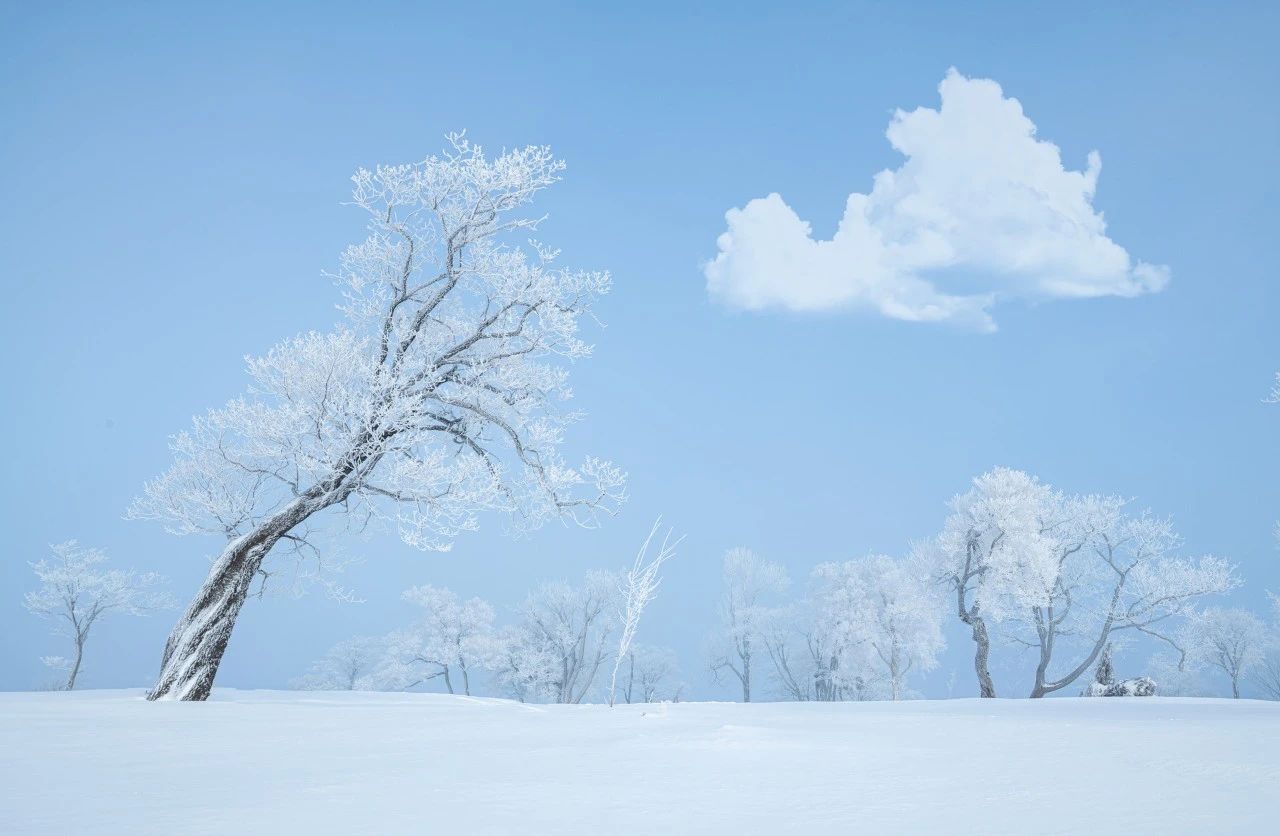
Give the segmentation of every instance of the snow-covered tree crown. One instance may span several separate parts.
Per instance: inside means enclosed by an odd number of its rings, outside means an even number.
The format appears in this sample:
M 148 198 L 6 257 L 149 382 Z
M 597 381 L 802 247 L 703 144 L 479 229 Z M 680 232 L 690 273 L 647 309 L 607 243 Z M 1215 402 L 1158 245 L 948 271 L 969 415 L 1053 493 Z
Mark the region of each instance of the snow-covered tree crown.
M 368 237 L 344 252 L 334 279 L 342 290 L 344 321 L 328 333 L 308 333 L 283 341 L 264 356 L 247 359 L 251 384 L 246 394 L 200 417 L 172 442 L 176 462 L 132 505 L 130 516 L 163 520 L 175 534 L 216 533 L 235 539 L 298 501 L 307 505 L 301 516 L 336 505 L 361 517 L 394 520 L 407 543 L 426 549 L 447 550 L 456 534 L 475 527 L 480 511 L 503 511 L 519 530 L 561 516 L 586 525 L 624 499 L 624 476 L 618 468 L 592 457 L 574 469 L 559 455 L 564 429 L 578 417 L 560 406 L 572 396 L 564 363 L 588 356 L 591 348 L 578 334 L 578 322 L 610 285 L 608 273 L 557 268 L 555 252 L 536 242 L 520 243 L 516 234 L 535 229 L 540 219 L 522 213 L 536 195 L 557 180 L 565 165 L 545 147 L 525 147 L 490 158 L 460 135 L 453 135 L 448 152 L 411 165 L 383 166 L 355 173 L 352 203 L 368 215 Z

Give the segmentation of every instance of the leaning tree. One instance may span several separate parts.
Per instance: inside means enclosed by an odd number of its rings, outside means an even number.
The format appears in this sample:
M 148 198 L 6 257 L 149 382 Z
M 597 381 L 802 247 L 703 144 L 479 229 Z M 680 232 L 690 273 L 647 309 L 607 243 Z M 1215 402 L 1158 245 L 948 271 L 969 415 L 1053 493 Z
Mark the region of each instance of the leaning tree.
M 382 521 L 396 525 L 405 543 L 442 552 L 485 511 L 504 512 L 519 529 L 559 516 L 587 525 L 624 498 L 624 474 L 607 462 L 589 458 L 575 469 L 558 453 L 564 430 L 576 416 L 560 407 L 571 395 L 565 363 L 590 354 L 577 325 L 610 285 L 608 273 L 557 268 L 555 251 L 526 238 L 541 220 L 524 210 L 565 168 L 546 147 L 525 147 L 490 158 L 461 136 L 451 136 L 449 150 L 418 163 L 357 171 L 351 201 L 368 216 L 368 238 L 343 252 L 335 279 L 342 291 L 344 319 L 330 332 L 299 335 L 246 362 L 252 382 L 246 394 L 206 414 L 173 440 L 174 462 L 133 505 L 131 516 L 163 520 L 174 533 L 222 535 L 227 542 L 165 646 L 160 676 L 148 698 L 198 700 L 207 698 L 239 613 L 255 578 L 267 579 L 270 555 L 319 558 L 313 535 L 321 521 L 336 514 L 354 517 L 356 526 Z

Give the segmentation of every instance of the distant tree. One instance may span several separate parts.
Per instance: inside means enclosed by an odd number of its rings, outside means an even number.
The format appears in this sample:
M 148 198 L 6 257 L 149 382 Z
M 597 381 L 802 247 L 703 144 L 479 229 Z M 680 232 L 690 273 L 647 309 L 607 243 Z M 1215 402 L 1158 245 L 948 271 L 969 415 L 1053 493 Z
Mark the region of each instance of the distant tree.
M 1209 608 L 1198 614 L 1190 621 L 1188 655 L 1226 674 L 1231 684 L 1233 698 L 1240 698 L 1239 686 L 1242 677 L 1253 667 L 1263 661 L 1267 641 L 1266 626 L 1256 615 L 1244 609 Z
M 610 639 L 616 626 L 613 619 L 618 599 L 618 577 L 606 572 L 595 571 L 588 574 L 583 584 L 577 587 L 564 582 L 544 583 L 525 600 L 518 624 L 500 634 L 494 663 L 501 678 L 518 698 L 524 701 L 543 699 L 556 703 L 581 703 L 591 690 L 601 667 L 609 656 Z
M 638 629 L 640 618 L 644 610 L 656 594 L 660 581 L 659 571 L 664 563 L 675 555 L 675 548 L 683 538 L 671 539 L 673 532 L 669 530 L 656 554 L 650 559 L 648 549 L 660 526 L 660 518 L 654 524 L 636 556 L 632 566 L 623 576 L 620 585 L 619 607 L 618 618 L 621 625 L 618 651 L 615 655 L 609 690 L 609 705 L 614 705 L 617 687 L 619 668 L 628 655 Z M 634 665 L 634 656 L 630 660 Z
M 425 681 L 441 678 L 448 692 L 455 693 L 454 677 L 458 676 L 463 694 L 471 696 L 471 674 L 480 666 L 487 652 L 494 627 L 495 614 L 492 606 L 478 597 L 462 602 L 452 590 L 425 585 L 405 590 L 401 598 L 423 609 L 422 616 L 409 628 L 394 632 L 387 640 L 387 652 L 380 676 L 401 682 L 403 687 L 411 687 Z
M 1268 592 L 1272 605 L 1273 618 L 1262 659 L 1255 668 L 1253 679 L 1269 700 L 1280 700 L 1280 597 Z
M 82 669 L 86 645 L 93 627 L 106 615 L 116 612 L 139 616 L 172 605 L 169 595 L 158 588 L 167 581 L 158 574 L 105 568 L 106 556 L 100 549 L 80 547 L 75 539 L 51 546 L 52 557 L 30 564 L 41 584 L 39 588 L 26 594 L 24 601 L 26 608 L 35 615 L 56 621 L 55 633 L 70 638 L 72 645 L 72 658 L 51 656 L 41 659 L 46 665 L 66 674 L 62 689 L 73 690 Z
M 753 663 L 758 650 L 763 650 L 761 636 L 771 614 L 769 599 L 785 592 L 790 581 L 782 566 L 762 559 L 749 549 L 736 548 L 727 551 L 723 565 L 724 590 L 719 607 L 722 630 L 717 643 L 726 647 L 714 651 L 710 665 L 713 676 L 718 677 L 727 671 L 741 684 L 743 702 L 751 702 Z
M 293 682 L 292 687 L 299 690 L 326 691 L 335 690 L 383 690 L 396 688 L 375 676 L 385 650 L 385 639 L 369 637 L 356 637 L 337 643 L 326 652 L 325 656 L 315 662 L 306 674 Z
M 634 643 L 628 650 L 620 668 L 618 694 L 625 703 L 651 703 L 666 700 L 678 701 L 681 687 L 677 681 L 679 667 L 676 654 L 670 648 L 658 648 Z
M 559 454 L 563 433 L 576 415 L 557 406 L 571 395 L 565 363 L 591 354 L 577 327 L 609 285 L 607 273 L 559 269 L 551 249 L 522 240 L 540 221 L 522 211 L 565 167 L 545 146 L 514 149 L 491 158 L 457 135 L 446 153 L 417 163 L 356 171 L 351 202 L 365 213 L 369 237 L 344 251 L 336 280 L 343 294 L 344 323 L 328 333 L 308 333 L 285 341 L 247 364 L 252 381 L 248 394 L 200 417 L 173 441 L 175 461 L 167 472 L 145 486 L 130 515 L 161 520 L 176 534 L 212 534 L 226 539 L 222 552 L 167 642 L 159 677 L 148 698 L 206 699 L 244 601 L 269 556 L 282 550 L 318 559 L 311 532 L 327 513 L 397 525 L 404 542 L 423 549 L 447 550 L 458 533 L 476 528 L 481 512 L 505 512 L 516 527 L 533 527 L 555 517 L 590 524 L 597 509 L 609 510 L 623 498 L 623 476 L 617 468 L 592 458 L 575 470 Z
M 921 671 L 931 669 L 944 645 L 941 629 L 941 607 L 927 567 L 914 559 L 896 560 L 888 556 L 876 555 L 840 564 L 830 563 L 819 566 L 814 573 L 817 588 L 814 597 L 829 634 L 841 635 L 841 647 L 860 650 L 863 668 L 871 673 L 871 678 L 887 683 L 890 699 L 899 700 L 906 694 L 906 677 L 913 670 Z M 837 674 L 843 689 L 856 688 L 860 683 L 848 681 L 850 666 L 846 663 Z

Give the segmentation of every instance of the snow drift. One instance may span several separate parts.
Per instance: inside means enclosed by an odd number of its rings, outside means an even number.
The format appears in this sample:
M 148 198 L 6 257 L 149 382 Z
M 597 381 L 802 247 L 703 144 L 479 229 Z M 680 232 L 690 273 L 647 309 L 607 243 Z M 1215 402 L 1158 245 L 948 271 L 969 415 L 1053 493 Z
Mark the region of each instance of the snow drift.
M 1280 808 L 1280 705 L 1251 701 L 1152 698 L 1139 700 L 965 700 L 894 703 L 818 703 L 534 706 L 500 700 L 415 694 L 252 692 L 218 690 L 210 703 L 146 703 L 141 691 L 0 694 L 0 831 L 16 833 L 294 834 L 343 833 L 1014 833 L 1145 833 L 1270 832 Z

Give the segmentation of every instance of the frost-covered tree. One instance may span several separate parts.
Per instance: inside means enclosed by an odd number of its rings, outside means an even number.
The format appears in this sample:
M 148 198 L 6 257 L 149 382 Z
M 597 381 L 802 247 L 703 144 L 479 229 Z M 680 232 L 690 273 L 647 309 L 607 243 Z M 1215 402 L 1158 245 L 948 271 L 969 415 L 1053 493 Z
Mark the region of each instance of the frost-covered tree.
M 629 570 L 623 575 L 620 585 L 618 620 L 621 626 L 619 644 L 614 663 L 609 688 L 609 705 L 614 705 L 620 666 L 627 657 L 639 626 L 639 620 L 644 610 L 656 594 L 660 581 L 659 572 L 663 564 L 675 555 L 675 548 L 683 538 L 671 539 L 673 532 L 669 530 L 655 556 L 649 557 L 649 548 L 660 525 L 660 519 L 655 522 Z
M 465 695 L 471 695 L 471 674 L 481 667 L 489 648 L 494 625 L 495 614 L 492 606 L 478 597 L 463 601 L 451 590 L 424 585 L 407 589 L 401 598 L 423 609 L 422 616 L 409 628 L 392 633 L 387 640 L 387 652 L 379 675 L 385 679 L 398 682 L 405 688 L 438 678 L 442 679 L 447 691 L 452 694 L 459 685 Z
M 970 628 L 975 647 L 975 666 L 981 697 L 996 697 L 996 690 L 989 669 L 991 639 L 989 621 L 1000 621 L 1013 612 L 1024 612 L 1048 577 L 1053 574 L 1054 544 L 1042 531 L 1041 512 L 1053 491 L 1025 472 L 999 467 L 974 479 L 972 489 L 950 501 L 951 512 L 936 543 L 921 545 L 915 554 L 937 560 L 939 577 L 951 589 L 959 619 Z
M 1254 681 L 1268 699 L 1280 700 L 1280 597 L 1269 591 L 1268 596 L 1271 602 L 1273 616 L 1262 658 L 1255 668 L 1253 676 Z
M 405 542 L 424 549 L 447 550 L 458 533 L 476 528 L 481 512 L 505 512 L 516 527 L 527 528 L 559 516 L 587 524 L 623 497 L 623 474 L 595 458 L 574 469 L 558 453 L 564 430 L 576 417 L 558 406 L 570 396 L 566 363 L 590 355 L 577 326 L 609 284 L 607 273 L 557 268 L 553 249 L 520 241 L 540 220 L 523 212 L 536 195 L 557 180 L 564 166 L 546 147 L 525 147 L 489 157 L 457 135 L 447 152 L 416 164 L 360 169 L 353 178 L 353 204 L 367 216 L 368 238 L 344 251 L 335 279 L 342 291 L 344 319 L 332 332 L 301 334 L 248 361 L 249 393 L 197 419 L 173 441 L 175 460 L 169 471 L 148 484 L 130 511 L 133 517 L 163 520 L 175 534 L 214 534 L 227 540 L 206 580 L 170 636 L 151 698 L 202 699 L 207 697 L 242 605 L 269 557 L 282 552 L 317 557 L 311 531 L 332 514 L 344 515 L 358 526 L 384 520 L 396 524 Z
M 1025 615 L 1015 613 L 1013 620 L 1029 638 L 1022 641 L 1035 649 L 1038 657 L 1031 697 L 1041 697 L 1068 686 L 1093 665 L 1113 634 L 1130 630 L 1152 636 L 1178 647 L 1169 625 L 1187 613 L 1202 596 L 1224 593 L 1237 585 L 1231 565 L 1216 556 L 1190 559 L 1174 555 L 1181 543 L 1168 520 L 1156 518 L 1147 512 L 1132 517 L 1123 513 L 1125 503 L 1113 498 L 1056 496 L 1045 514 L 1044 532 L 1054 543 L 1056 565 Z M 1049 673 L 1054 658 L 1071 654 L 1065 670 L 1056 676 Z
M 1130 629 L 1172 642 L 1167 625 L 1177 616 L 1185 615 L 1201 596 L 1225 592 L 1237 584 L 1231 565 L 1216 556 L 1190 559 L 1175 556 L 1180 542 L 1169 521 L 1145 514 L 1127 515 L 1125 499 L 1105 496 L 1066 496 L 1023 472 L 999 468 L 976 479 L 972 490 L 953 501 L 953 512 L 937 544 L 943 577 L 956 593 L 959 615 L 972 629 L 977 648 L 976 665 L 983 696 L 994 696 L 994 687 L 986 670 L 989 647 L 989 622 L 1005 624 L 1010 638 L 1035 650 L 1038 658 L 1030 697 L 1041 697 L 1070 686 L 1093 665 L 1113 633 Z
M 670 649 L 632 643 L 623 660 L 618 679 L 618 696 L 626 703 L 651 703 L 666 700 L 679 701 L 681 687 L 678 682 L 679 666 L 676 654 Z
M 384 690 L 392 687 L 378 677 L 376 673 L 385 652 L 385 639 L 372 637 L 357 637 L 338 642 L 326 652 L 325 656 L 313 663 L 308 672 L 291 684 L 295 689 L 319 691 L 340 690 Z
M 496 648 L 490 655 L 500 678 L 520 701 L 544 700 L 556 703 L 580 704 L 592 689 L 600 669 L 609 657 L 618 597 L 618 577 L 606 572 L 594 571 L 588 574 L 583 584 L 576 587 L 561 581 L 545 583 L 527 597 L 518 624 L 500 633 Z
M 86 645 L 93 627 L 104 617 L 114 612 L 140 616 L 160 608 L 171 606 L 170 596 L 160 588 L 167 581 L 158 574 L 105 568 L 107 557 L 100 549 L 84 547 L 73 540 L 51 546 L 52 556 L 30 564 L 41 586 L 25 595 L 25 607 L 35 615 L 55 621 L 55 633 L 68 638 L 72 645 L 72 657 L 50 656 L 41 658 L 46 665 L 66 675 L 62 689 L 73 690 L 82 669 Z
M 1240 698 L 1239 681 L 1249 670 L 1262 661 L 1267 641 L 1266 625 L 1260 618 L 1246 610 L 1235 608 L 1209 608 L 1195 615 L 1188 626 L 1188 655 L 1208 666 L 1222 671 L 1230 680 L 1233 698 Z
M 899 700 L 906 694 L 907 673 L 931 669 L 944 645 L 941 627 L 941 609 L 928 567 L 913 559 L 897 560 L 881 554 L 839 564 L 823 564 L 814 570 L 815 590 L 813 598 L 828 635 L 839 636 L 845 662 L 840 671 L 831 672 L 845 691 L 859 684 L 848 680 L 850 674 L 886 682 L 890 699 Z M 851 650 L 861 657 L 861 667 L 850 666 Z M 870 677 L 860 674 L 859 668 L 869 671 Z
M 761 558 L 747 548 L 733 548 L 726 553 L 722 571 L 724 588 L 719 607 L 722 630 L 710 663 L 712 674 L 717 678 L 727 671 L 741 684 L 743 702 L 751 702 L 753 663 L 758 652 L 764 651 L 760 635 L 767 626 L 771 613 L 770 599 L 785 592 L 790 583 L 785 568 Z

